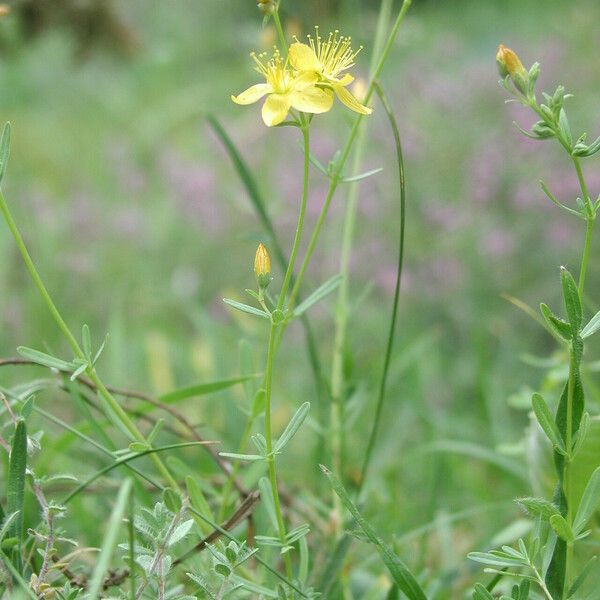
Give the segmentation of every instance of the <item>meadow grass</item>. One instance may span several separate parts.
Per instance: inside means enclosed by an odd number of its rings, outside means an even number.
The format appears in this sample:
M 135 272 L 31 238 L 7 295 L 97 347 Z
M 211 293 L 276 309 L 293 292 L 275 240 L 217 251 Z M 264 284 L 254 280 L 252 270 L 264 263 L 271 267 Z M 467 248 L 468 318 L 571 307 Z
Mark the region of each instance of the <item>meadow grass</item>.
M 124 9 L 145 50 L 122 66 L 100 50 L 76 69 L 71 62 L 72 40 L 61 30 L 22 45 L 12 22 L 9 39 L 15 52 L 3 65 L 4 108 L 13 125 L 10 162 L 8 132 L 3 139 L 3 211 L 9 225 L 0 234 L 3 330 L 0 359 L 3 428 L 2 571 L 4 597 L 190 597 L 457 598 L 596 598 L 598 424 L 595 349 L 597 271 L 593 235 L 598 185 L 593 158 L 595 57 L 589 48 L 597 6 L 584 1 L 577 9 L 552 2 L 528 9 L 517 3 L 398 4 L 385 0 L 371 11 L 346 1 L 336 13 L 320 13 L 321 31 L 339 28 L 364 47 L 352 72 L 364 78 L 362 102 L 375 108 L 373 115 L 355 115 L 338 103 L 324 116 L 291 112 L 291 127 L 266 129 L 256 109 L 224 105 L 224 99 L 253 82 L 246 50 L 289 46 L 311 28 L 316 12 L 284 2 L 259 2 L 269 21 L 263 29 L 255 6 L 204 7 L 199 13 L 210 26 L 200 40 L 185 7 L 147 11 L 137 2 Z M 529 111 L 503 105 L 492 60 L 498 40 L 543 63 L 534 101 L 527 86 L 534 73 L 508 70 L 506 86 Z M 577 98 L 553 107 L 540 95 L 562 82 Z M 509 126 L 513 118 L 538 137 L 559 143 L 521 141 Z M 544 177 L 551 200 L 568 204 L 561 213 L 536 185 Z M 252 266 L 258 242 L 264 243 L 272 260 L 260 259 Z M 52 76 L 38 69 L 43 56 L 54 56 Z

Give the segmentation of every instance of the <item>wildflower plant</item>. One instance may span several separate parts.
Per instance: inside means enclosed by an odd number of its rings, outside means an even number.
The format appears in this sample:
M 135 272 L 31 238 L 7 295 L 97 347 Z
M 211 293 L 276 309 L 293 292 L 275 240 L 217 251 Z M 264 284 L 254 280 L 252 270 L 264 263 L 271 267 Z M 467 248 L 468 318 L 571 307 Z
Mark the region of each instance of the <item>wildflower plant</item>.
M 573 135 L 564 103 L 570 96 L 561 85 L 551 94 L 543 93 L 544 102 L 537 101 L 536 84 L 540 71 L 538 62 L 526 69 L 515 52 L 501 44 L 496 57 L 502 87 L 510 93 L 512 99 L 535 113 L 539 120 L 527 131 L 519 127 L 523 134 L 534 140 L 556 140 L 568 155 L 579 183 L 581 195 L 574 200 L 557 198 L 542 180 L 541 187 L 548 198 L 561 210 L 585 222 L 585 233 L 577 281 L 564 266 L 559 270 L 564 307 L 562 317 L 544 303 L 540 304 L 542 323 L 566 352 L 568 377 L 557 403 L 550 402 L 537 391 L 531 398 L 531 408 L 538 424 L 552 446 L 557 482 L 552 500 L 539 497 L 522 498 L 517 501 L 537 523 L 528 543 L 520 539 L 518 548 L 504 546 L 499 550 L 471 553 L 470 558 L 487 566 L 486 571 L 498 575 L 488 587 L 478 585 L 473 592 L 474 600 L 491 600 L 491 592 L 500 579 L 510 576 L 523 581 L 513 589 L 512 598 L 528 598 L 530 585 L 537 587 L 547 600 L 560 600 L 579 597 L 586 580 L 596 567 L 596 557 L 585 551 L 585 540 L 591 533 L 590 524 L 600 504 L 600 467 L 597 460 L 582 493 L 576 491 L 573 471 L 591 428 L 592 418 L 586 408 L 585 392 L 581 374 L 586 341 L 600 329 L 600 313 L 586 318 L 585 285 L 594 227 L 600 203 L 600 197 L 594 199 L 590 194 L 580 160 L 592 156 L 600 150 L 600 138 L 588 144 L 587 134 Z

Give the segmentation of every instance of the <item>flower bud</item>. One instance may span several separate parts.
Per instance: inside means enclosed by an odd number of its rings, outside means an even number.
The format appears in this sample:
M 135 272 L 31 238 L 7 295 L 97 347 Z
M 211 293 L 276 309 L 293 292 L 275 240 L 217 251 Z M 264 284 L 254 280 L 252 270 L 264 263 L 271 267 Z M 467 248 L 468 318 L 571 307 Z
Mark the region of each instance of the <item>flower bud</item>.
M 276 0 L 259 0 L 257 5 L 259 9 L 263 15 L 268 16 L 272 15 L 276 9 Z
M 527 72 L 516 53 L 511 49 L 506 47 L 500 43 L 496 56 L 496 60 L 499 72 L 502 78 L 509 76 L 518 90 L 526 95 L 529 81 L 529 77 Z
M 271 274 L 271 263 L 269 254 L 265 246 L 260 242 L 255 255 L 254 264 L 254 271 L 260 288 L 266 288 L 272 280 Z

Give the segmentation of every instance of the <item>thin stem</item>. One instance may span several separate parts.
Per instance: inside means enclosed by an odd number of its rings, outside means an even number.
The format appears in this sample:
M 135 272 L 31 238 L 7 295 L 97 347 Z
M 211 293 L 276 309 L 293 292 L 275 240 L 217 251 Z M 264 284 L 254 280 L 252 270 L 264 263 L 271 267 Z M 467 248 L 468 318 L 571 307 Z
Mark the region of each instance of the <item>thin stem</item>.
M 265 370 L 265 435 L 268 457 L 269 479 L 272 491 L 280 541 L 282 545 L 286 542 L 286 530 L 282 514 L 277 479 L 276 462 L 273 453 L 273 438 L 271 416 L 272 383 L 274 363 L 280 337 L 283 332 L 283 326 L 278 333 L 278 325 L 274 320 L 270 326 L 267 354 L 267 364 Z M 304 147 L 303 187 L 296 230 L 289 261 L 279 295 L 276 310 L 282 311 L 286 297 L 293 275 L 295 263 L 301 240 L 308 197 L 310 157 L 310 148 L 309 125 L 303 115 L 301 118 Z M 284 555 L 287 577 L 293 577 L 291 559 L 287 551 Z
M 8 206 L 1 190 L 0 191 L 0 209 L 11 232 L 28 270 L 38 290 L 59 328 L 63 334 L 76 357 L 81 359 L 86 360 L 85 354 L 63 318 L 60 312 L 53 301 L 34 264 Z M 108 408 L 117 417 L 120 422 L 136 441 L 147 443 L 145 438 L 127 414 L 101 381 L 93 366 L 89 366 L 86 370 L 87 375 L 93 382 Z M 153 454 L 151 458 L 158 470 L 175 490 L 180 491 L 179 486 L 167 469 L 162 461 L 157 455 Z
M 276 350 L 276 337 L 277 327 L 275 324 L 271 324 L 269 336 L 267 355 L 267 363 L 265 373 L 265 435 L 268 458 L 269 479 L 273 496 L 279 537 L 282 544 L 285 544 L 286 535 L 286 531 L 281 510 L 277 480 L 276 464 L 273 454 L 273 443 L 271 413 L 272 381 L 273 369 Z M 289 553 L 285 553 L 286 572 L 288 577 L 292 578 L 292 568 Z
M 587 218 L 585 242 L 581 263 L 578 285 L 579 296 L 583 302 L 583 297 L 585 281 L 588 265 L 588 260 L 590 252 L 594 224 L 595 222 L 595 215 Z
M 284 55 L 286 55 L 288 50 L 287 44 L 283 30 L 280 18 L 279 11 L 281 2 L 279 1 L 273 14 L 273 18 L 278 35 L 279 39 Z

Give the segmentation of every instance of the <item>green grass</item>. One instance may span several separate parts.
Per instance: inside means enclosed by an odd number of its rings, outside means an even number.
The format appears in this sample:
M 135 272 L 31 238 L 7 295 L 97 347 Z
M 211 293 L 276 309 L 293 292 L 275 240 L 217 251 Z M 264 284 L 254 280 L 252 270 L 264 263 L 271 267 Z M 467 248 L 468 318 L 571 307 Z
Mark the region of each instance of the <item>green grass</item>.
M 554 408 L 567 374 L 566 355 L 542 327 L 502 297 L 505 292 L 536 309 L 542 299 L 558 313 L 562 300 L 557 268 L 564 264 L 577 278 L 585 224 L 555 210 L 536 183 L 541 178 L 572 207 L 578 181 L 559 145 L 524 141 L 511 121 L 528 127 L 533 119 L 523 108 L 505 104 L 493 61 L 498 41 L 516 48 L 525 63 L 542 62 L 541 88 L 551 92 L 560 82 L 576 94 L 567 104 L 573 130 L 598 136 L 599 57 L 593 42 L 600 9 L 595 2 L 422 2 L 415 0 L 381 77 L 402 136 L 407 182 L 405 273 L 381 423 L 358 510 L 408 566 L 432 600 L 469 597 L 475 582 L 491 580 L 465 558 L 470 551 L 489 551 L 496 538 L 510 544 L 524 534 L 523 514 L 512 498 L 538 494 L 550 499 L 556 478 L 550 451 L 529 419 L 531 391 L 539 391 Z M 2 39 L 11 40 L 0 67 L 1 119 L 13 123 L 11 158 L 2 188 L 42 279 L 77 340 L 83 323 L 89 324 L 94 349 L 110 334 L 97 368 L 103 383 L 165 400 L 181 415 L 149 408 L 143 397 L 115 397 L 146 438 L 160 417 L 166 420 L 155 441 L 157 448 L 187 442 L 191 425 L 204 440 L 219 440 L 213 451 L 254 453 L 253 444 L 239 450 L 247 415 L 265 368 L 267 323 L 223 306 L 223 296 L 251 304 L 243 289 L 255 286 L 252 263 L 257 243 L 269 240 L 253 200 L 205 115 L 214 113 L 248 165 L 283 250 L 290 253 L 301 190 L 302 149 L 293 130 L 264 128 L 257 107 L 238 107 L 228 100 L 255 80 L 247 52 L 271 45 L 252 2 L 135 2 L 115 8 L 139 42 L 135 54 L 125 58 L 99 45 L 83 62 L 76 58 L 76 44 L 65 28 L 52 28 L 35 38 L 19 41 L 13 15 L 0 21 Z M 311 401 L 311 413 L 276 464 L 288 530 L 309 522 L 307 582 L 326 582 L 337 549 L 345 562 L 327 598 L 385 598 L 392 582 L 370 544 L 353 541 L 347 549 L 330 535 L 355 526 L 332 513 L 333 495 L 318 465 L 331 464 L 328 397 L 334 349 L 335 292 L 308 311 L 324 381 L 318 397 L 300 323 L 291 323 L 274 368 L 272 428 L 280 434 L 300 404 Z M 385 112 L 379 106 L 368 122 L 362 171 L 382 167 L 384 171 L 360 183 L 356 228 L 350 259 L 348 332 L 342 355 L 344 413 L 341 481 L 352 494 L 357 486 L 376 408 L 394 290 L 398 235 L 397 156 Z M 38 366 L 0 366 L 0 390 L 12 399 L 35 393 L 35 408 L 26 422 L 29 435 L 42 431 L 41 449 L 28 457 L 36 477 L 71 474 L 82 482 L 114 460 L 109 454 L 132 443 L 97 407 L 102 403 L 90 390 Z M 8 228 L 0 222 L 0 358 L 16 357 L 17 346 L 31 347 L 70 361 L 74 357 L 28 277 Z M 110 471 L 71 501 L 59 527 L 83 547 L 103 547 L 108 560 L 113 544 L 104 545 L 104 528 L 125 478 L 135 474 L 135 505 L 151 509 L 162 498 L 164 481 L 148 456 Z M 283 19 L 298 18 L 304 32 L 310 31 L 316 14 L 323 30 L 337 26 L 365 47 L 355 70 L 366 78 L 376 26 L 376 11 L 344 2 L 339 13 L 283 1 Z M 232 515 L 238 492 L 222 503 L 224 476 L 212 456 L 200 447 L 177 447 L 159 457 L 180 484 L 191 475 L 216 514 Z M 305 295 L 337 273 L 348 183 L 340 185 L 306 277 Z M 325 164 L 348 137 L 352 115 L 340 109 L 316 119 L 311 129 L 313 152 Z M 591 416 L 598 414 L 597 340 L 587 339 L 583 380 Z M 306 228 L 310 233 L 327 190 L 327 178 L 312 166 Z M 599 270 L 592 249 L 583 304 L 587 318 L 598 310 Z M 248 559 L 238 575 L 274 590 L 278 579 Z M 262 466 L 243 463 L 236 474 L 241 487 L 251 492 L 266 473 Z M 24 501 L 25 529 L 39 527 L 40 511 L 29 482 Z M 254 510 L 257 535 L 277 535 L 263 501 Z M 61 479 L 45 486 L 47 498 L 59 502 L 78 485 Z M 222 559 L 202 551 L 185 568 L 202 575 Z M 583 162 L 593 200 L 600 191 L 597 157 Z M 91 578 L 98 556 L 83 551 L 72 567 Z M 258 556 L 285 578 L 276 550 L 262 548 Z M 14 427 L 2 404 L 0 435 L 10 442 Z M 7 453 L 2 449 L 1 490 L 11 478 Z M 577 494 L 580 498 L 591 469 L 579 464 Z M 585 551 L 598 552 L 598 531 L 595 523 Z M 285 274 L 272 255 L 276 291 Z M 128 564 L 116 550 L 110 565 L 122 571 Z M 295 568 L 304 560 L 300 546 L 290 555 Z M 182 569 L 174 579 L 196 592 Z M 247 537 L 243 518 L 234 531 L 240 541 Z M 198 384 L 197 394 L 168 394 Z M 61 556 L 72 550 L 66 541 L 57 543 Z M 125 524 L 116 541 L 129 543 Z M 259 418 L 251 433 L 265 432 Z M 300 506 L 288 512 L 286 497 Z M 9 514 L 4 491 L 0 505 Z

